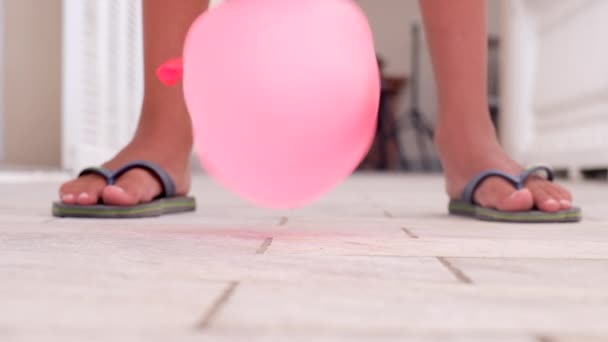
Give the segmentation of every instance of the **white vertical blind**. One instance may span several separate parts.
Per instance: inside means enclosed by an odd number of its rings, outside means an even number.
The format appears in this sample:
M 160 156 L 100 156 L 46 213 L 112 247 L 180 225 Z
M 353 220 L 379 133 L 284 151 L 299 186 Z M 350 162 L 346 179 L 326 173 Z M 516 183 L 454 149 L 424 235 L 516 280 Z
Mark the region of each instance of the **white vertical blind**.
M 63 150 L 63 167 L 75 172 L 84 167 L 98 164 L 109 158 L 128 142 L 134 132 L 139 114 L 143 91 L 143 49 L 141 15 L 141 1 L 127 0 L 64 0 L 64 19 Z

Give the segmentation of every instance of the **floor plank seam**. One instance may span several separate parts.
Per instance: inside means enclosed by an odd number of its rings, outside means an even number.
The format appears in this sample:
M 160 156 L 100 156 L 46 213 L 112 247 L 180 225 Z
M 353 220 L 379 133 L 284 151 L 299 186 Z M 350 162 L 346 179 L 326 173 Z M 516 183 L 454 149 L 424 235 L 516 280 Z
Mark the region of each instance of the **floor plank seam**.
M 447 258 L 441 257 L 436 257 L 439 262 L 445 267 L 454 275 L 457 280 L 465 284 L 473 284 L 473 283 L 472 279 L 468 276 L 460 269 L 455 266 L 446 259 Z
M 544 335 L 537 335 L 533 338 L 538 342 L 556 342 L 558 341 L 554 338 L 550 336 Z
M 208 328 L 214 320 L 231 298 L 236 290 L 236 289 L 240 282 L 233 281 L 228 284 L 224 290 L 213 303 L 209 309 L 205 314 L 201 320 L 196 326 L 196 330 L 204 330 Z
M 256 254 L 264 254 L 268 249 L 271 245 L 273 241 L 273 237 L 267 237 L 258 248 L 256 251 Z
M 289 220 L 289 218 L 285 216 L 284 216 L 280 218 L 278 225 L 281 226 L 286 226 Z
M 409 237 L 413 239 L 419 239 L 419 236 L 418 236 L 406 227 L 402 227 L 402 231 Z

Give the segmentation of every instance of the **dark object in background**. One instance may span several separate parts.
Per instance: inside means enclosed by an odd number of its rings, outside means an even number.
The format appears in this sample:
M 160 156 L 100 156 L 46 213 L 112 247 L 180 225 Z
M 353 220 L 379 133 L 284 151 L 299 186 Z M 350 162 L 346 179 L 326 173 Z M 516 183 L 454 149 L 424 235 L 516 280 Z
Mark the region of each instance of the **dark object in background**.
M 361 170 L 396 170 L 433 172 L 442 170 L 441 164 L 434 152 L 434 129 L 433 124 L 422 111 L 419 105 L 421 30 L 418 23 L 411 26 L 411 54 L 411 74 L 408 79 L 400 78 L 390 78 L 383 74 L 384 60 L 379 55 L 377 58 L 382 80 L 382 85 L 376 135 L 371 149 L 359 168 Z M 495 37 L 488 37 L 488 99 L 490 116 L 499 134 L 498 122 L 500 110 L 499 106 L 498 71 L 499 40 Z M 406 82 L 410 88 L 410 96 L 409 107 L 405 113 L 397 116 L 397 100 Z M 406 151 L 400 147 L 399 137 L 403 134 L 408 135 L 414 134 L 414 142 L 408 151 L 418 148 L 417 155 L 405 155 Z
M 500 136 L 499 123 L 499 115 L 500 111 L 499 104 L 499 72 L 500 42 L 499 38 L 492 36 L 488 38 L 488 101 L 491 118 L 497 132 Z
M 419 104 L 420 64 L 420 52 L 421 48 L 420 37 L 420 29 L 418 24 L 413 24 L 411 28 L 412 41 L 411 74 L 411 78 L 410 107 L 401 122 L 404 130 L 412 130 L 416 138 L 416 143 L 418 150 L 418 156 L 421 168 L 425 171 L 434 171 L 438 169 L 439 163 L 433 153 L 434 141 L 433 143 L 434 131 L 433 124 L 429 123 L 420 109 Z M 411 165 L 406 155 L 402 159 L 403 168 L 407 170 L 417 170 L 418 168 Z
M 358 170 L 397 170 L 401 169 L 401 155 L 399 139 L 399 129 L 394 110 L 396 99 L 405 82 L 405 79 L 387 79 L 382 72 L 384 63 L 381 57 L 377 57 L 380 70 L 381 84 L 381 90 L 376 131 L 373 143 L 368 154 L 361 164 Z

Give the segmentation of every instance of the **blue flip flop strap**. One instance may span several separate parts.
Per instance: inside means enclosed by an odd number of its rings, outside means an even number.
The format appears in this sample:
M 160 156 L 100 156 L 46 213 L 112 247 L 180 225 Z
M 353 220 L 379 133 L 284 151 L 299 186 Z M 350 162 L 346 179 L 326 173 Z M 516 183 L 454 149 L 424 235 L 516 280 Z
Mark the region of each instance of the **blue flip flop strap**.
M 480 173 L 471 180 L 465 187 L 462 194 L 462 200 L 468 203 L 472 204 L 476 204 L 474 198 L 475 192 L 482 182 L 491 177 L 498 177 L 503 179 L 507 181 L 511 184 L 518 189 L 522 189 L 523 185 L 520 181 L 520 179 L 499 170 L 489 170 Z
M 145 161 L 134 161 L 123 166 L 114 172 L 108 180 L 108 184 L 111 185 L 115 184 L 117 179 L 125 173 L 130 170 L 138 168 L 143 169 L 148 171 L 158 179 L 162 186 L 163 191 L 158 197 L 171 197 L 175 196 L 176 192 L 176 188 L 175 183 L 170 175 L 161 167 L 151 162 Z
M 528 169 L 523 172 L 519 175 L 519 182 L 523 185 L 524 185 L 529 177 L 533 175 L 538 173 L 540 171 L 544 171 L 546 174 L 546 179 L 549 181 L 553 181 L 555 177 L 554 172 L 552 169 L 546 166 L 537 166 Z
M 79 174 L 78 177 L 80 177 L 89 174 L 94 174 L 102 177 L 107 181 L 108 181 L 112 178 L 113 174 L 113 172 L 108 169 L 101 167 L 91 167 L 83 169 Z

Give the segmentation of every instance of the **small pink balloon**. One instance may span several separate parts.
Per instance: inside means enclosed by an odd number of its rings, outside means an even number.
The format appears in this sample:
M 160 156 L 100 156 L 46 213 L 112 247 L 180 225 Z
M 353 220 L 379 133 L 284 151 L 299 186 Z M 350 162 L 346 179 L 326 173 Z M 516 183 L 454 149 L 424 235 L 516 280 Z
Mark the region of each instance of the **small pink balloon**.
M 355 3 L 349 0 L 313 0 L 297 1 L 275 0 L 230 0 L 203 14 L 193 23 L 186 40 L 184 50 L 184 94 L 193 122 L 196 149 L 203 167 L 221 184 L 257 205 L 274 208 L 292 208 L 307 205 L 332 190 L 353 173 L 368 151 L 375 133 L 380 91 L 380 81 L 372 34 L 366 17 Z M 174 65 L 168 72 L 165 82 L 171 83 L 172 76 L 181 75 Z

